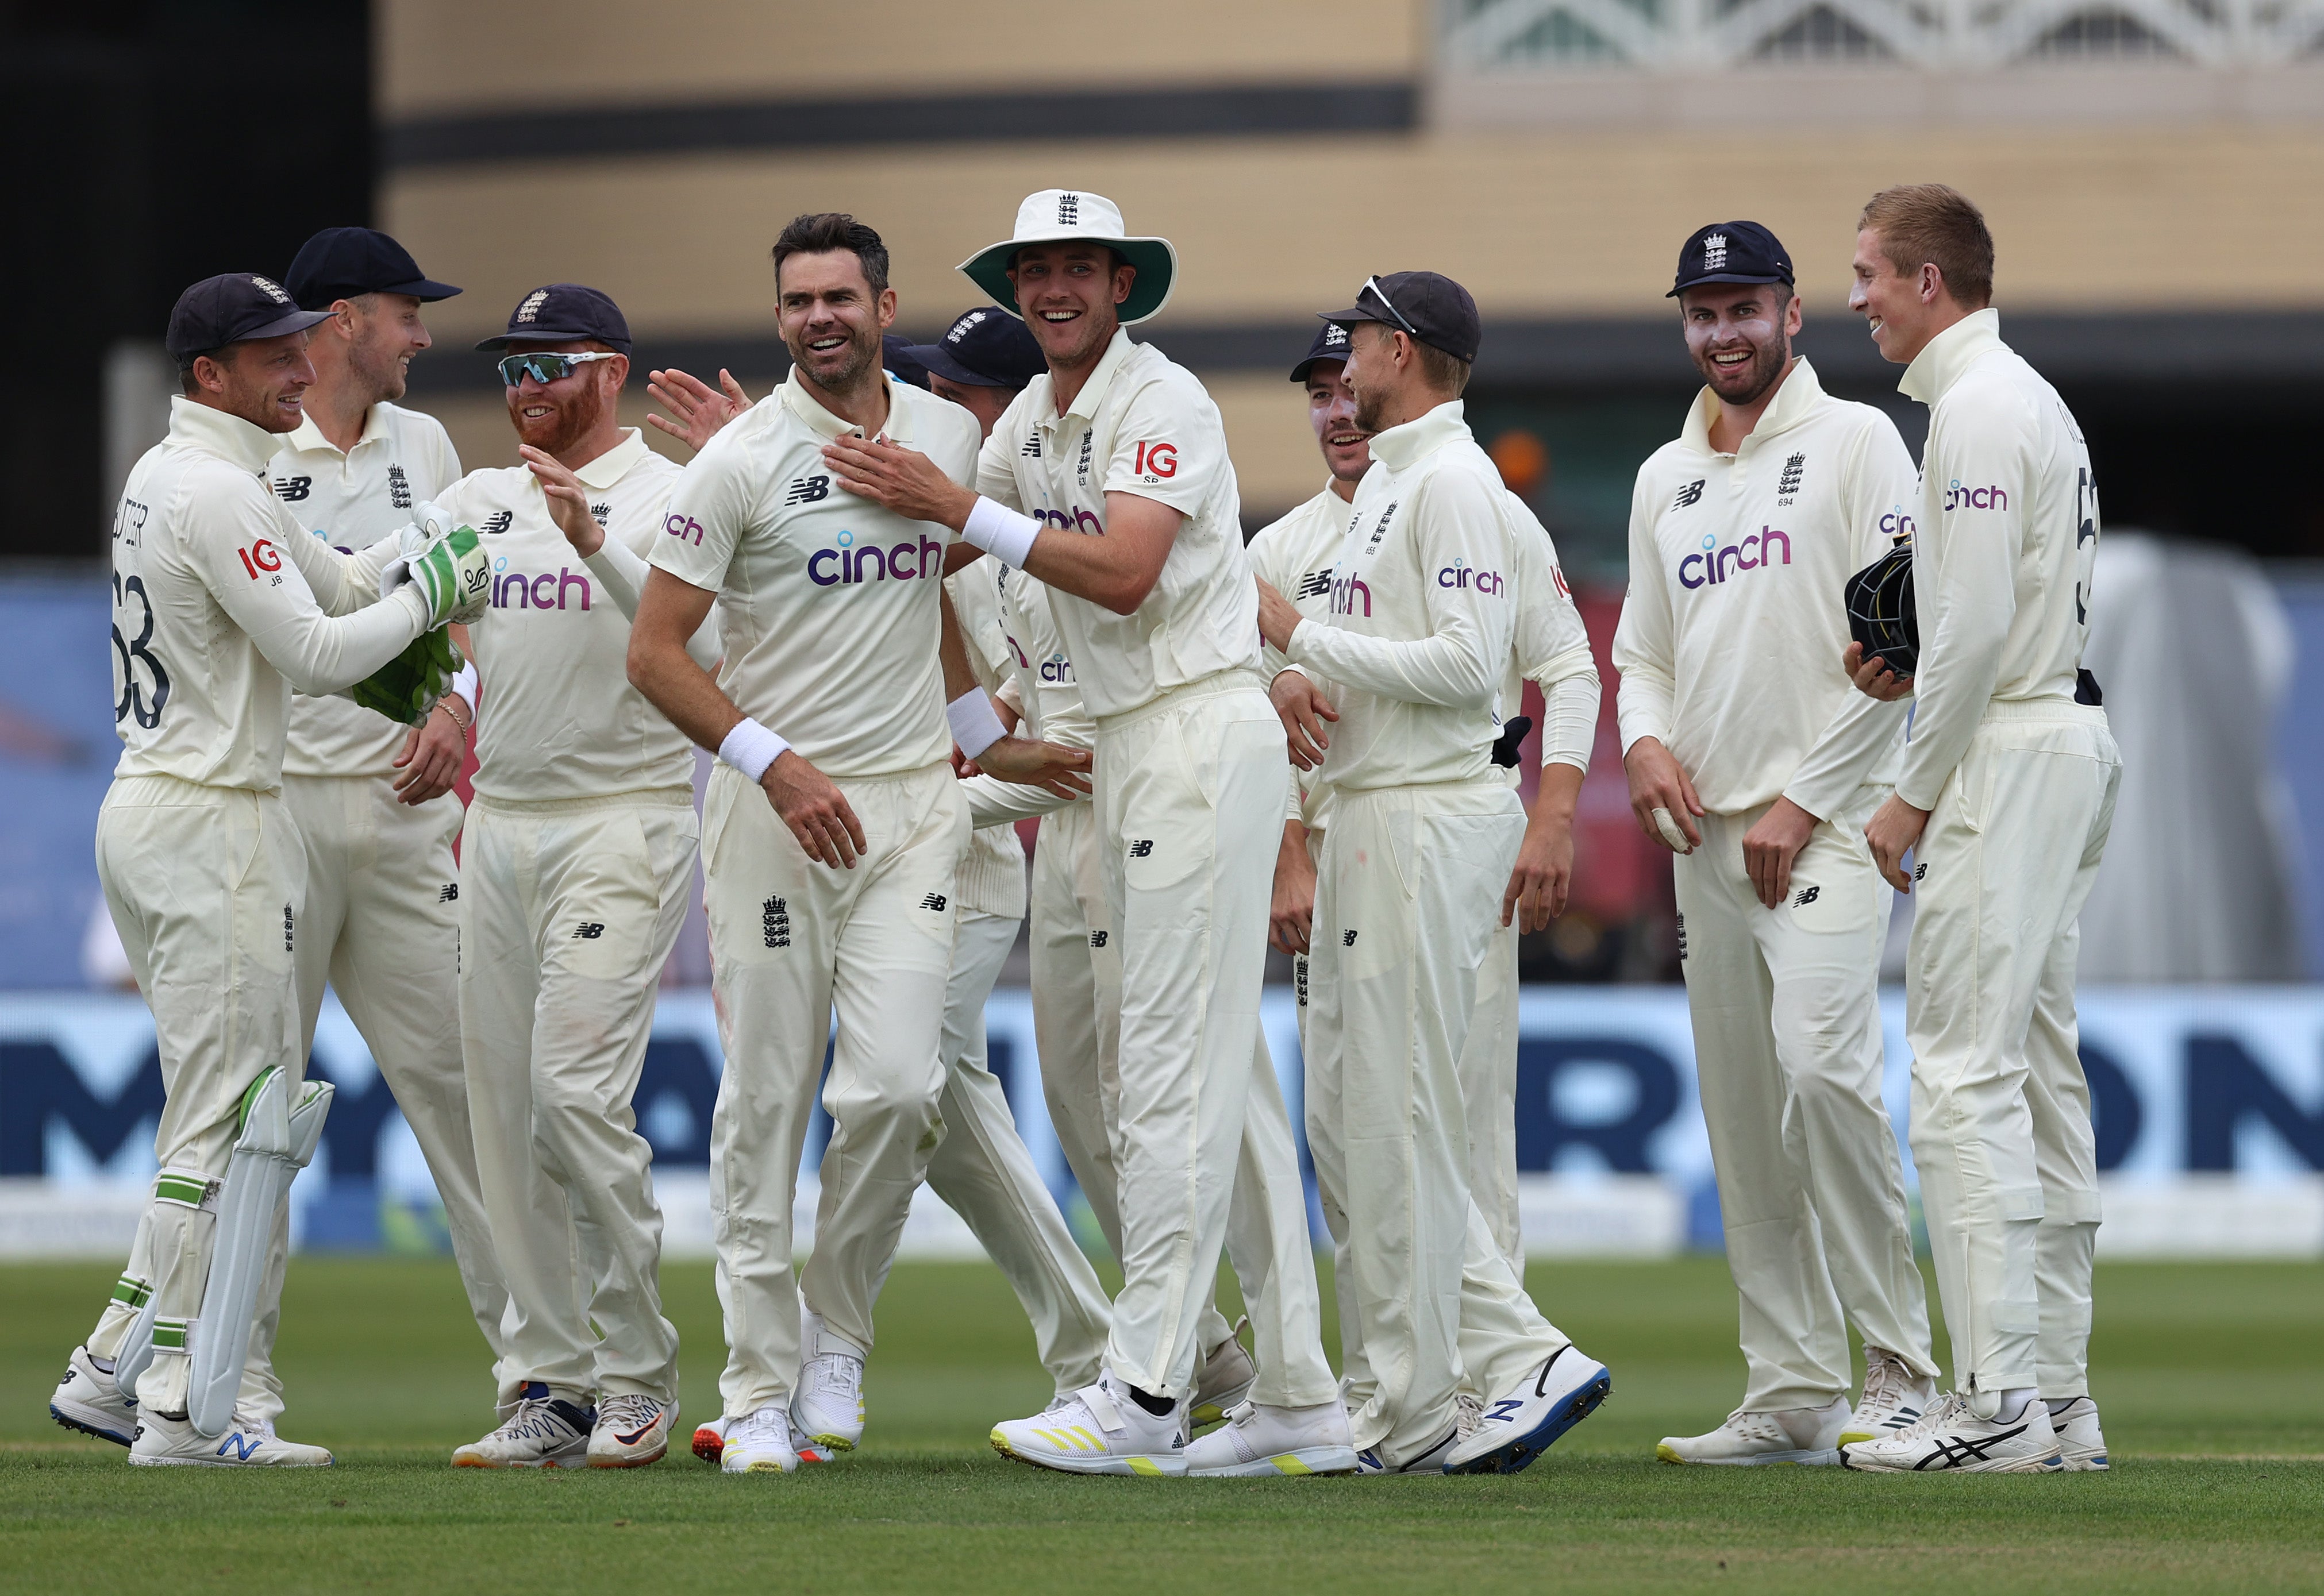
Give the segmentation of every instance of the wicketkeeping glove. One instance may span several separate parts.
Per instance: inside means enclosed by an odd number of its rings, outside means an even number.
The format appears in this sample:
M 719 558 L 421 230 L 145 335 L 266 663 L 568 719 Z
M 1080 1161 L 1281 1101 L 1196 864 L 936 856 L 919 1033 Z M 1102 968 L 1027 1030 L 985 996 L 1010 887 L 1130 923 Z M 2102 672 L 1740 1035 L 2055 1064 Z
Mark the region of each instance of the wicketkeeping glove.
M 383 597 L 408 581 L 418 587 L 429 608 L 429 627 L 432 631 L 449 622 L 466 623 L 478 619 L 489 606 L 492 588 L 490 560 L 474 529 L 464 525 L 445 530 L 440 524 L 433 521 L 405 529 L 403 553 L 383 569 L 380 586 Z
M 342 696 L 401 724 L 418 725 L 449 690 L 463 661 L 447 629 L 440 627 L 416 638 L 401 655 L 370 676 L 343 691 Z

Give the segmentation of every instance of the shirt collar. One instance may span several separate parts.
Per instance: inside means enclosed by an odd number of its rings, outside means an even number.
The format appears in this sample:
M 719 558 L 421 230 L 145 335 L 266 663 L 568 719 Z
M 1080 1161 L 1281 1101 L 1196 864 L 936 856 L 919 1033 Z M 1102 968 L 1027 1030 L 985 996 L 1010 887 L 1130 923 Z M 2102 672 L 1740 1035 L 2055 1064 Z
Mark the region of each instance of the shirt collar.
M 1998 311 L 1989 306 L 1971 313 L 1932 339 L 1907 367 L 1898 389 L 1908 397 L 1933 407 L 1980 356 L 1994 349 L 2006 348 L 2000 337 Z
M 595 490 L 603 491 L 615 485 L 649 451 L 639 428 L 622 428 L 621 442 L 579 468 L 574 474 L 583 484 Z
M 171 441 L 211 453 L 255 475 L 264 475 L 281 443 L 281 435 L 270 433 L 236 416 L 181 396 L 171 396 Z
M 1131 342 L 1125 329 L 1118 327 L 1109 346 L 1064 416 L 1046 415 L 1040 418 L 1043 426 L 1054 427 L 1067 418 L 1076 418 L 1085 422 L 1094 417 L 1118 373 L 1138 346 Z
M 832 413 L 808 393 L 798 379 L 795 366 L 779 389 L 785 406 L 819 436 L 831 440 L 845 436 L 863 436 L 861 428 Z M 890 407 L 883 436 L 897 443 L 908 445 L 913 440 L 911 412 L 904 392 L 908 386 L 890 374 Z
M 1463 401 L 1456 399 L 1438 405 L 1415 419 L 1380 431 L 1370 439 L 1372 459 L 1398 472 L 1449 443 L 1470 436 L 1465 423 Z
M 1809 360 L 1799 356 L 1753 431 L 1743 439 L 1738 454 L 1757 439 L 1776 436 L 1804 421 L 1826 396 Z M 1704 454 L 1719 454 L 1710 441 L 1710 430 L 1720 413 L 1720 401 L 1708 385 L 1702 388 L 1690 409 L 1682 434 L 1683 443 Z
M 327 450 L 336 454 L 342 452 L 323 432 L 310 413 L 306 413 L 297 428 L 284 437 L 282 445 L 295 451 Z M 387 430 L 386 406 L 383 400 L 367 408 L 364 426 L 355 445 L 355 448 L 385 436 Z

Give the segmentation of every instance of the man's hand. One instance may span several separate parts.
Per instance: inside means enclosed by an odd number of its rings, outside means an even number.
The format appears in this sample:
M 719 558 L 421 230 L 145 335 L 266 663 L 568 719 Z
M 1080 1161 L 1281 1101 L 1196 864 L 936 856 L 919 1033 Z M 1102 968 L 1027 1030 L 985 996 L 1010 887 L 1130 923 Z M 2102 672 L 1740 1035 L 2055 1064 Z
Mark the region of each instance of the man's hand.
M 853 868 L 858 856 L 869 850 L 859 821 L 836 784 L 795 750 L 787 748 L 765 770 L 760 782 L 770 803 L 808 856 L 834 867 Z
M 1315 682 L 1300 671 L 1287 669 L 1278 674 L 1270 687 L 1270 699 L 1286 729 L 1290 759 L 1302 771 L 1319 768 L 1330 742 L 1322 723 L 1339 720 L 1338 714 Z
M 1515 922 L 1521 936 L 1546 930 L 1551 921 L 1565 911 L 1571 885 L 1574 852 L 1572 826 L 1583 773 L 1570 765 L 1557 763 L 1543 768 L 1536 799 L 1504 898 L 1500 922 L 1505 928 Z
M 520 445 L 520 456 L 541 484 L 553 520 L 579 556 L 585 559 L 601 548 L 605 532 L 590 513 L 587 491 L 573 472 L 545 452 L 528 445 Z
M 990 744 L 973 761 L 974 768 L 1002 782 L 1038 788 L 1068 800 L 1086 795 L 1093 790 L 1087 775 L 1093 762 L 1090 751 L 1009 736 Z
M 1762 818 L 1753 825 L 1742 841 L 1747 871 L 1759 901 L 1771 910 L 1781 906 L 1789 892 L 1793 863 L 1813 834 L 1820 819 L 1787 798 L 1779 796 Z
M 1259 623 L 1264 639 L 1277 650 L 1287 652 L 1291 636 L 1304 619 L 1296 609 L 1263 578 L 1255 578 L 1259 594 Z
M 1694 820 L 1705 812 L 1687 775 L 1658 738 L 1648 737 L 1637 738 L 1624 757 L 1632 808 L 1646 837 L 1679 854 L 1688 854 L 1702 841 Z
M 963 527 L 979 496 L 952 481 L 927 455 L 880 439 L 844 436 L 825 446 L 822 454 L 848 491 L 870 500 L 909 519 L 944 524 L 957 531 Z
M 1296 820 L 1286 821 L 1275 868 L 1270 912 L 1270 944 L 1286 954 L 1301 955 L 1309 953 L 1317 875 L 1307 845 L 1305 827 Z
M 1904 856 L 1915 848 L 1925 829 L 1930 812 L 1916 808 L 1897 795 L 1890 795 L 1865 828 L 1865 834 L 1879 873 L 1900 893 L 1911 893 L 1911 879 L 1903 867 Z
M 1891 702 L 1913 693 L 1914 678 L 1909 675 L 1901 675 L 1888 669 L 1879 656 L 1865 660 L 1861 644 L 1851 640 L 1843 651 L 1843 668 L 1858 690 L 1880 702 Z
M 453 714 L 439 702 L 420 724 L 410 729 L 403 748 L 392 762 L 401 773 L 392 780 L 399 803 L 416 807 L 453 789 L 464 764 L 467 748 L 466 734 Z
M 690 450 L 699 452 L 717 431 L 752 405 L 744 390 L 724 368 L 718 372 L 722 391 L 715 391 L 687 372 L 673 368 L 649 372 L 649 394 L 669 412 L 672 419 L 650 412 L 645 417 L 649 424 L 687 445 Z

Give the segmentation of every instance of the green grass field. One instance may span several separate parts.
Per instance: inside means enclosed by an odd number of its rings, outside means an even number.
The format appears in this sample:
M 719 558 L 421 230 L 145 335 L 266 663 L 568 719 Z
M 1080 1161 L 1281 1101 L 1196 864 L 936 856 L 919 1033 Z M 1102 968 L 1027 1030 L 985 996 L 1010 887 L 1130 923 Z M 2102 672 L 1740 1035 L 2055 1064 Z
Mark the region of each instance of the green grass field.
M 723 1476 L 678 1453 L 650 1471 L 490 1473 L 448 1468 L 447 1451 L 489 1425 L 491 1390 L 448 1261 L 300 1259 L 292 1265 L 280 1356 L 292 1401 L 285 1433 L 336 1449 L 337 1469 L 272 1474 L 127 1468 L 120 1448 L 67 1435 L 47 1419 L 45 1397 L 111 1282 L 106 1264 L 0 1269 L 0 1582 L 9 1591 L 350 1590 L 988 1591 L 1765 1590 L 1881 1585 L 1979 1591 L 2319 1590 L 2324 1575 L 2324 1266 L 2119 1266 L 2099 1270 L 2094 1379 L 2116 1467 L 2110 1475 L 1903 1478 L 1799 1470 L 1678 1470 L 1651 1461 L 1657 1437 L 1715 1424 L 1740 1390 L 1732 1291 L 1721 1261 L 1536 1268 L 1528 1283 L 1551 1316 L 1614 1371 L 1614 1398 L 1526 1473 L 1507 1479 L 1177 1481 L 1064 1479 L 997 1459 L 983 1439 L 992 1420 L 1034 1411 L 1048 1395 L 1022 1317 L 998 1275 L 984 1265 L 899 1266 L 881 1302 L 881 1341 L 868 1371 L 868 1445 L 850 1461 L 787 1478 Z M 669 1309 L 683 1337 L 686 1411 L 711 1411 L 722 1348 L 708 1267 L 678 1264 L 664 1272 Z

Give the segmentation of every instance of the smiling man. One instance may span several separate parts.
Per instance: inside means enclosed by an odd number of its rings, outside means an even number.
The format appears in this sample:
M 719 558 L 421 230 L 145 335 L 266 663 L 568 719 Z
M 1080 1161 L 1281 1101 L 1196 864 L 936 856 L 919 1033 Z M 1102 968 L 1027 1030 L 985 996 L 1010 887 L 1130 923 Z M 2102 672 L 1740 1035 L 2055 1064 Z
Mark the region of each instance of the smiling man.
M 1630 582 L 1615 642 L 1620 728 L 1634 811 L 1648 838 L 1674 850 L 1682 956 L 1730 1270 L 1738 1289 L 1748 1387 L 1737 1410 L 1707 1435 L 1665 1437 L 1657 1454 L 1676 1464 L 1837 1463 L 1839 1445 L 1914 1421 L 1934 1399 L 1924 1298 L 1906 1219 L 1900 1155 L 1885 1106 L 1877 969 L 1892 901 L 1859 832 L 1895 775 L 1903 713 L 1856 693 L 1839 660 L 1849 634 L 1841 592 L 1848 576 L 1911 533 L 1919 497 L 1911 459 L 1893 423 L 1874 408 L 1831 399 L 1790 345 L 1803 321 L 1788 255 L 1766 228 L 1741 220 L 1700 229 L 1683 244 L 1674 289 L 1688 350 L 1705 382 L 1681 434 L 1639 470 L 1629 526 Z M 1867 1344 L 1863 1396 L 1851 1413 L 1849 1323 Z

